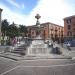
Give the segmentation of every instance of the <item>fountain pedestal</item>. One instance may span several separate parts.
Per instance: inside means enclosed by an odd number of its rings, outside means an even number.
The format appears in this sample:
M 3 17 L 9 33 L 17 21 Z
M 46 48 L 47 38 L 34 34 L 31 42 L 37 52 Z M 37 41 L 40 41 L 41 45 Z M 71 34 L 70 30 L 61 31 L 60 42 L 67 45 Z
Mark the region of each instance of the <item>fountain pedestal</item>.
M 49 55 L 50 51 L 47 45 L 48 44 L 45 44 L 43 40 L 42 40 L 40 36 L 36 38 L 34 39 L 36 40 L 33 40 L 31 45 L 30 46 L 27 51 L 27 55 L 32 55 L 36 56 L 41 55 Z M 37 38 L 38 38 L 38 39 L 37 40 Z

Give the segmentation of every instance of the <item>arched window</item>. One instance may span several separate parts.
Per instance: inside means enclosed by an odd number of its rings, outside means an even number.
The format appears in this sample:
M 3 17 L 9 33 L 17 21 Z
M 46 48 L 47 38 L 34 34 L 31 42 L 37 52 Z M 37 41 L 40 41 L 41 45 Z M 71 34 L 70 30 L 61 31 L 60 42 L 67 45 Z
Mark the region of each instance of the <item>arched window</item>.
M 68 31 L 67 35 L 70 36 L 72 36 L 72 32 Z

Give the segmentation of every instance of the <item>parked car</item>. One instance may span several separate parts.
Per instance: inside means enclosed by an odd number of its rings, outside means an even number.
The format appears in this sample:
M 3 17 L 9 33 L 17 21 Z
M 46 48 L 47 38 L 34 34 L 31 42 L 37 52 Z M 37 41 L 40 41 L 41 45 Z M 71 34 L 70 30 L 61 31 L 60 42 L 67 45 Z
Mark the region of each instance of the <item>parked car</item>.
M 72 47 L 75 47 L 75 40 L 73 40 L 70 42 Z
M 69 44 L 71 47 L 75 47 L 75 40 L 70 40 L 72 41 L 65 41 L 64 44 L 67 45 Z

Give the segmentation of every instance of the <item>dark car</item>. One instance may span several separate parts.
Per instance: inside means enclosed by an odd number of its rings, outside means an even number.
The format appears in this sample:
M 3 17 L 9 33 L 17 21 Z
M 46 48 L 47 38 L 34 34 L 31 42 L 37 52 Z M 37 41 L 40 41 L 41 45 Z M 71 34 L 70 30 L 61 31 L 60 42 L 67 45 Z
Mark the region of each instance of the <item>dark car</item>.
M 70 40 L 72 41 L 66 41 L 63 43 L 67 45 L 69 43 L 71 47 L 75 47 L 75 40 Z
M 72 40 L 70 43 L 72 47 L 75 47 L 75 40 Z

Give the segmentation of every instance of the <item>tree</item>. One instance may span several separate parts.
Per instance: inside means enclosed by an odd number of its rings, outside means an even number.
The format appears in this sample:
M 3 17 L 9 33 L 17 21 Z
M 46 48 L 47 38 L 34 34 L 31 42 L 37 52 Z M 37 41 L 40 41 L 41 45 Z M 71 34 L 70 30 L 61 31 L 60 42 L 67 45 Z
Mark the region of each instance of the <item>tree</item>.
M 26 36 L 26 34 L 28 31 L 27 32 L 27 27 L 23 25 L 19 25 L 20 35 L 22 36 Z
M 19 30 L 17 26 L 15 26 L 14 21 L 12 24 L 8 26 L 7 37 L 8 35 L 11 39 L 12 38 L 16 36 L 19 36 Z
M 2 37 L 3 41 L 4 39 L 4 38 L 6 35 L 9 24 L 7 21 L 7 19 L 4 19 L 2 22 L 1 30 L 2 34 L 3 39 Z

